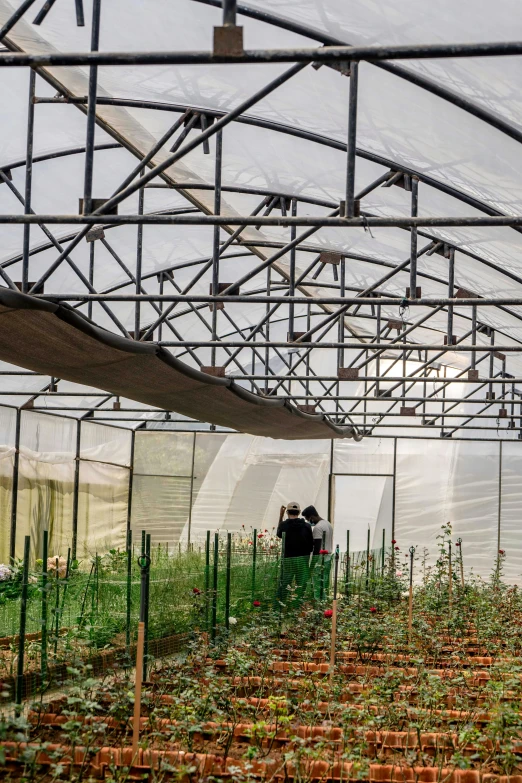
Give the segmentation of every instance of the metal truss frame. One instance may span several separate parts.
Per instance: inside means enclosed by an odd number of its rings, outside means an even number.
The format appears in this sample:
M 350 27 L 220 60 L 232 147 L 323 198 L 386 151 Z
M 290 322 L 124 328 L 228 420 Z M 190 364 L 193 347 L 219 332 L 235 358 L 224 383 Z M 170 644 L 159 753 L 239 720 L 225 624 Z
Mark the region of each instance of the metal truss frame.
M 69 303 L 92 319 L 99 306 L 114 330 L 130 339 L 155 341 L 198 368 L 231 373 L 257 394 L 285 396 L 306 410 L 321 410 L 338 423 L 352 423 L 367 436 L 386 436 L 386 428 L 425 431 L 425 437 L 471 436 L 478 431 L 496 432 L 498 437 L 522 437 L 522 380 L 507 372 L 511 355 L 522 352 L 522 343 L 491 322 L 491 307 L 520 322 L 522 297 L 481 296 L 457 287 L 458 253 L 520 285 L 522 277 L 488 258 L 436 237 L 438 227 L 497 226 L 522 233 L 522 215 L 507 215 L 455 188 L 410 168 L 357 147 L 358 63 L 368 61 L 437 95 L 521 143 L 522 132 L 488 110 L 396 64 L 403 59 L 522 55 L 521 42 L 424 46 L 354 46 L 229 0 L 193 0 L 222 8 L 226 46 L 209 52 L 99 52 L 102 0 L 94 0 L 90 52 L 41 55 L 15 51 L 8 34 L 36 0 L 25 0 L 0 31 L 0 67 L 24 67 L 30 69 L 26 158 L 0 165 L 0 181 L 21 204 L 21 213 L 0 215 L 0 224 L 23 224 L 22 251 L 0 262 L 0 284 L 36 297 Z M 231 122 L 247 124 L 335 149 L 346 155 L 346 194 L 340 203 L 296 193 L 222 183 L 223 136 Z M 227 113 L 200 106 L 98 96 L 99 65 L 241 63 L 290 63 L 289 68 Z M 348 133 L 346 143 L 248 113 L 258 102 L 308 67 L 332 67 L 347 78 Z M 164 421 L 171 412 L 121 402 L 103 391 L 63 391 L 58 378 L 43 379 L 37 392 L 3 387 L 0 397 L 19 396 L 20 407 L 79 414 L 79 420 L 135 422 L 136 427 L 147 427 L 147 416 Z M 83 209 L 78 215 L 36 214 L 32 205 L 33 169 L 40 163 L 75 154 L 84 156 Z M 207 255 L 144 274 L 145 225 L 213 225 L 213 243 Z M 322 227 L 391 227 L 409 233 L 410 253 L 399 263 L 358 253 L 335 251 L 312 239 Z M 70 104 L 86 114 L 86 145 L 34 156 L 35 116 L 40 104 Z M 109 105 L 174 113 L 176 119 L 146 154 L 141 154 L 97 115 L 97 107 Z M 236 22 L 238 13 L 314 38 L 321 46 L 305 49 L 245 51 L 236 47 L 242 36 Z M 125 147 L 138 161 L 111 196 L 99 203 L 93 199 L 93 175 L 98 152 Z M 419 191 L 433 187 L 482 212 L 480 217 L 418 217 Z M 174 182 L 169 168 L 198 148 L 211 155 L 210 141 L 215 142 L 213 182 Z M 373 215 L 365 206 L 365 199 L 378 188 L 401 187 L 411 195 L 409 217 Z M 89 66 L 88 95 L 74 97 L 44 67 L 52 65 Z M 147 211 L 147 193 L 156 188 L 174 189 L 186 199 L 186 206 L 159 212 Z M 137 226 L 136 256 L 123 258 L 111 238 L 120 225 Z M 122 281 L 101 291 L 95 284 L 97 264 L 108 254 L 122 274 Z M 355 174 L 358 158 L 385 166 L 385 173 L 355 193 Z M 221 214 L 224 194 L 248 196 L 258 202 L 248 215 Z M 67 263 L 85 291 L 66 293 L 53 291 L 53 276 Z M 57 254 L 37 280 L 30 283 L 32 259 L 54 248 Z M 434 275 L 419 268 L 418 259 L 435 253 L 444 259 L 445 275 Z M 284 240 L 253 239 L 244 232 L 266 226 L 285 229 Z M 264 313 L 253 326 L 242 323 L 237 306 L 264 305 Z M 369 287 L 357 278 L 349 262 L 382 272 Z M 222 282 L 222 262 L 243 259 L 241 276 Z M 119 303 L 134 303 L 134 330 L 127 328 L 116 311 Z M 81 241 L 90 242 L 89 270 L 85 274 L 74 255 Z M 423 297 L 419 289 L 423 280 L 435 282 L 447 292 L 444 297 Z M 114 214 L 119 204 L 137 193 L 137 213 Z M 57 89 L 54 98 L 37 95 L 37 75 Z M 401 294 L 391 294 L 388 284 L 402 274 L 410 282 Z M 316 359 L 325 350 L 336 357 L 334 374 Z M 25 167 L 24 193 L 13 184 L 12 170 Z M 96 124 L 115 138 L 111 143 L 95 144 Z M 37 245 L 31 244 L 31 225 L 39 226 L 48 241 Z M 38 374 L 12 369 L 0 371 L 3 380 Z M 192 339 L 186 329 L 197 321 L 206 339 Z M 197 196 L 207 190 L 214 198 L 212 211 Z M 43 24 L 52 4 L 46 3 L 33 23 Z M 181 287 L 175 277 L 191 267 L 191 279 Z M 76 227 L 59 237 L 51 227 L 64 225 Z M 56 405 L 40 405 L 43 396 L 53 395 Z M 77 23 L 84 24 L 82 2 L 78 3 Z M 311 261 L 299 270 L 296 254 Z M 202 281 L 210 287 L 207 295 L 198 292 Z M 75 397 L 83 397 L 80 408 L 70 403 Z M 154 160 L 169 145 L 160 164 Z M 319 214 L 305 214 L 312 206 Z M 451 392 L 461 384 L 461 395 Z

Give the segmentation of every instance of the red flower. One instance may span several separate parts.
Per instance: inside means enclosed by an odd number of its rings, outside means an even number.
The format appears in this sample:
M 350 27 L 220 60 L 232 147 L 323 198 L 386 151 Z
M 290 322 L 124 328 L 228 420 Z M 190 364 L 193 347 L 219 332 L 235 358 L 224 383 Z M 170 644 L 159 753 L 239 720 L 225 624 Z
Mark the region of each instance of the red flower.
M 456 546 L 459 547 L 460 546 L 460 542 L 456 542 Z
M 333 615 L 333 610 L 329 609 L 328 609 L 324 611 L 324 617 L 327 618 L 331 618 Z
M 399 546 L 395 546 L 395 551 L 400 551 L 400 547 Z
M 396 544 L 396 540 L 394 538 L 391 542 L 392 544 Z
M 263 538 L 263 534 L 261 533 L 262 534 L 258 534 L 258 539 L 259 539 Z
M 505 550 L 501 549 L 498 550 L 498 551 L 500 555 L 504 555 L 505 554 Z
M 373 607 L 370 608 L 370 612 L 373 614 L 377 612 L 377 611 L 376 607 L 371 606 Z
M 194 595 L 199 595 L 201 592 L 200 588 L 194 587 L 192 591 Z
M 252 541 L 248 541 L 248 542 L 249 545 L 253 545 L 253 542 Z
M 259 607 L 261 606 L 261 602 L 257 600 L 253 601 L 253 606 L 255 607 Z
M 330 554 L 329 553 L 329 551 L 325 549 L 321 549 L 319 553 L 319 554 L 324 555 Z

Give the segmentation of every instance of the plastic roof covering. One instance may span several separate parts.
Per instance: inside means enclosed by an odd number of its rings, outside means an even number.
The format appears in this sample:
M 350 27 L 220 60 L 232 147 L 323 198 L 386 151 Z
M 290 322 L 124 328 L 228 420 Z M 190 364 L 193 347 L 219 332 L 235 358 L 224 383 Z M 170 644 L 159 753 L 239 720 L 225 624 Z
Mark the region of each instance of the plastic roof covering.
M 511 136 L 521 130 L 520 58 L 473 58 L 407 61 L 393 67 L 463 96 L 507 122 L 514 132 L 507 134 L 400 76 L 366 62 L 360 65 L 356 187 L 357 191 L 395 165 L 421 174 L 420 215 L 481 215 L 481 208 L 514 214 L 522 212 L 521 144 Z M 307 68 L 254 107 L 252 116 L 318 135 L 318 142 L 243 123 L 229 124 L 224 135 L 223 184 L 265 188 L 324 200 L 326 206 L 300 205 L 300 214 L 326 214 L 344 195 L 345 154 L 334 146 L 346 141 L 348 80 L 329 67 Z M 247 48 L 315 45 L 319 42 L 368 43 L 408 43 L 454 41 L 514 40 L 522 36 L 522 21 L 516 0 L 488 3 L 483 0 L 437 0 L 427 8 L 411 0 L 355 1 L 348 6 L 341 0 L 287 0 L 284 5 L 274 0 L 251 1 L 244 8 L 271 15 L 271 24 L 241 15 Z M 287 68 L 283 64 L 259 65 L 99 67 L 99 94 L 227 111 Z M 212 2 L 148 0 L 103 3 L 100 50 L 208 50 L 213 25 L 220 24 L 221 12 Z M 521 234 L 514 229 L 460 228 L 420 231 L 419 248 L 433 236 L 457 244 L 456 284 L 484 295 L 521 293 Z M 321 229 L 297 252 L 298 269 L 305 268 L 319 247 L 348 253 L 347 293 L 368 286 L 409 254 L 409 232 L 392 229 Z M 76 27 L 73 4 L 57 2 L 41 27 L 31 25 L 34 9 L 10 32 L 8 45 L 29 52 L 88 50 L 91 29 Z M 84 165 L 82 154 L 35 164 L 33 206 L 37 212 L 76 212 Z M 112 145 L 115 137 L 145 153 L 177 116 L 170 112 L 99 105 L 98 118 L 113 130 L 97 129 L 96 144 Z M 145 228 L 144 274 L 210 255 L 213 229 L 178 226 L 174 243 L 168 227 Z M 28 73 L 25 69 L 2 69 L 0 101 L 13 109 L 4 115 L 0 139 L 0 166 L 24 159 Z M 75 107 L 43 104 L 36 111 L 35 155 L 84 145 L 86 120 Z M 110 148 L 96 152 L 94 195 L 107 197 L 130 170 L 135 160 L 126 150 Z M 205 156 L 199 147 L 167 172 L 170 182 L 213 182 L 213 155 Z M 409 195 L 398 188 L 377 189 L 364 199 L 364 210 L 372 214 L 409 215 Z M 504 345 L 521 340 L 522 309 L 482 309 L 481 320 L 495 327 Z M 447 261 L 439 255 L 418 259 L 424 296 L 446 295 Z M 120 284 L 122 293 L 133 290 L 126 275 L 106 249 L 96 249 L 105 262 L 96 266 L 97 290 Z M 2 226 L 2 258 L 12 279 L 19 279 L 22 226 Z M 48 68 L 48 75 L 74 96 L 87 93 L 88 68 Z M 147 211 L 187 206 L 183 194 L 168 190 L 147 190 Z M 112 245 L 123 259 L 135 253 L 136 228 L 122 226 L 107 233 Z M 71 269 L 63 263 L 45 287 L 55 292 L 86 290 Z M 256 256 L 267 257 L 264 241 L 288 241 L 289 230 L 275 228 L 243 234 L 252 240 Z M 257 201 L 249 195 L 224 193 L 223 214 L 248 213 Z M 447 322 L 442 312 L 417 333 L 419 340 L 439 344 Z M 177 328 L 191 339 L 205 339 L 206 333 L 193 312 L 178 317 Z M 241 327 L 258 322 L 264 306 L 252 305 L 230 309 Z M 57 256 L 52 248 L 32 255 L 30 279 L 36 279 Z M 222 262 L 222 278 L 238 276 L 257 259 L 244 257 Z M 410 280 L 403 272 L 380 288 L 401 296 Z M 121 303 L 112 308 L 127 328 L 133 328 L 134 306 Z M 21 208 L 10 191 L 0 187 L 0 211 L 13 212 Z M 185 191 L 207 211 L 212 211 L 212 191 Z M 353 334 L 368 334 L 368 322 L 356 317 L 345 319 Z M 0 0 L 0 23 L 4 23 L 20 2 Z M 336 361 L 323 350 L 314 352 L 317 372 Z M 116 328 L 97 304 L 92 311 L 96 322 L 112 331 Z M 456 311 L 455 332 L 460 335 L 470 326 L 465 311 Z M 88 265 L 88 247 L 83 242 L 73 257 L 84 271 Z M 522 359 L 509 354 L 508 371 L 522 375 Z M 48 242 L 40 230 L 33 226 L 30 239 L 34 248 Z M 14 184 L 23 192 L 24 167 L 13 170 Z M 37 95 L 54 95 L 54 89 L 38 78 Z M 461 356 L 448 354 L 444 360 L 456 368 L 463 366 Z M 180 288 L 190 277 L 190 268 L 175 273 Z M 41 388 L 42 379 L 25 378 L 26 389 Z M 136 212 L 136 199 L 131 197 L 119 211 Z M 289 260 L 285 257 L 273 266 L 284 274 Z M 152 320 L 154 312 L 144 304 L 142 321 Z M 286 24 L 301 25 L 301 35 L 284 28 Z M 461 193 L 464 201 L 444 191 L 447 186 Z M 383 316 L 397 316 L 397 308 L 384 308 Z M 208 292 L 206 278 L 193 291 Z M 253 279 L 251 289 L 262 288 L 265 280 Z M 311 295 L 329 291 L 318 283 Z M 181 351 L 176 354 L 190 365 L 192 360 Z M 57 237 L 72 233 L 63 226 Z M 154 160 L 159 163 L 166 153 L 162 150 Z M 286 334 L 284 319 L 278 332 Z M 85 3 L 88 20 L 91 2 Z

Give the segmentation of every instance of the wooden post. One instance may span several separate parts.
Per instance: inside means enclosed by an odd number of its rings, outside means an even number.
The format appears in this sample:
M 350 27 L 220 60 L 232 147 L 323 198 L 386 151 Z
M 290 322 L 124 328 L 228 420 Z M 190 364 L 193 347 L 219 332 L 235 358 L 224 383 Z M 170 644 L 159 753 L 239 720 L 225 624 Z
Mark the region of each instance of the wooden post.
M 463 561 L 462 540 L 460 537 L 457 542 L 457 545 L 459 548 L 460 574 L 461 580 L 461 585 L 463 591 L 465 586 L 464 576 Z
M 408 627 L 408 642 L 411 643 L 412 630 L 413 610 L 413 563 L 414 559 L 415 547 L 411 546 L 409 550 L 410 556 L 410 563 L 409 586 L 409 604 Z
M 141 710 L 142 680 L 144 660 L 144 651 L 145 623 L 141 620 L 138 625 L 138 632 L 135 673 L 135 688 L 134 711 L 133 727 L 132 748 L 132 763 L 136 763 L 136 758 L 138 750 Z
M 330 662 L 330 681 L 333 680 L 335 666 L 336 644 L 336 631 L 337 609 L 337 585 L 338 577 L 339 555 L 339 546 L 337 545 L 334 558 L 334 582 L 333 587 L 332 616 L 331 639 Z

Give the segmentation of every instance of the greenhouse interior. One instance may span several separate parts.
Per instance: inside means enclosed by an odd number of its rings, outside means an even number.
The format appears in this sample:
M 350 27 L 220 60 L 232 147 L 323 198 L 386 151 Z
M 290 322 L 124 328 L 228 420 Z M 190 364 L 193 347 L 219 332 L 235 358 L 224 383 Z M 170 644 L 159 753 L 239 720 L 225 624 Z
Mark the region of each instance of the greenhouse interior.
M 9 783 L 130 783 L 522 783 L 522 238 L 522 86 L 522 14 L 518 0 L 285 0 L 0 0 L 0 779 Z

